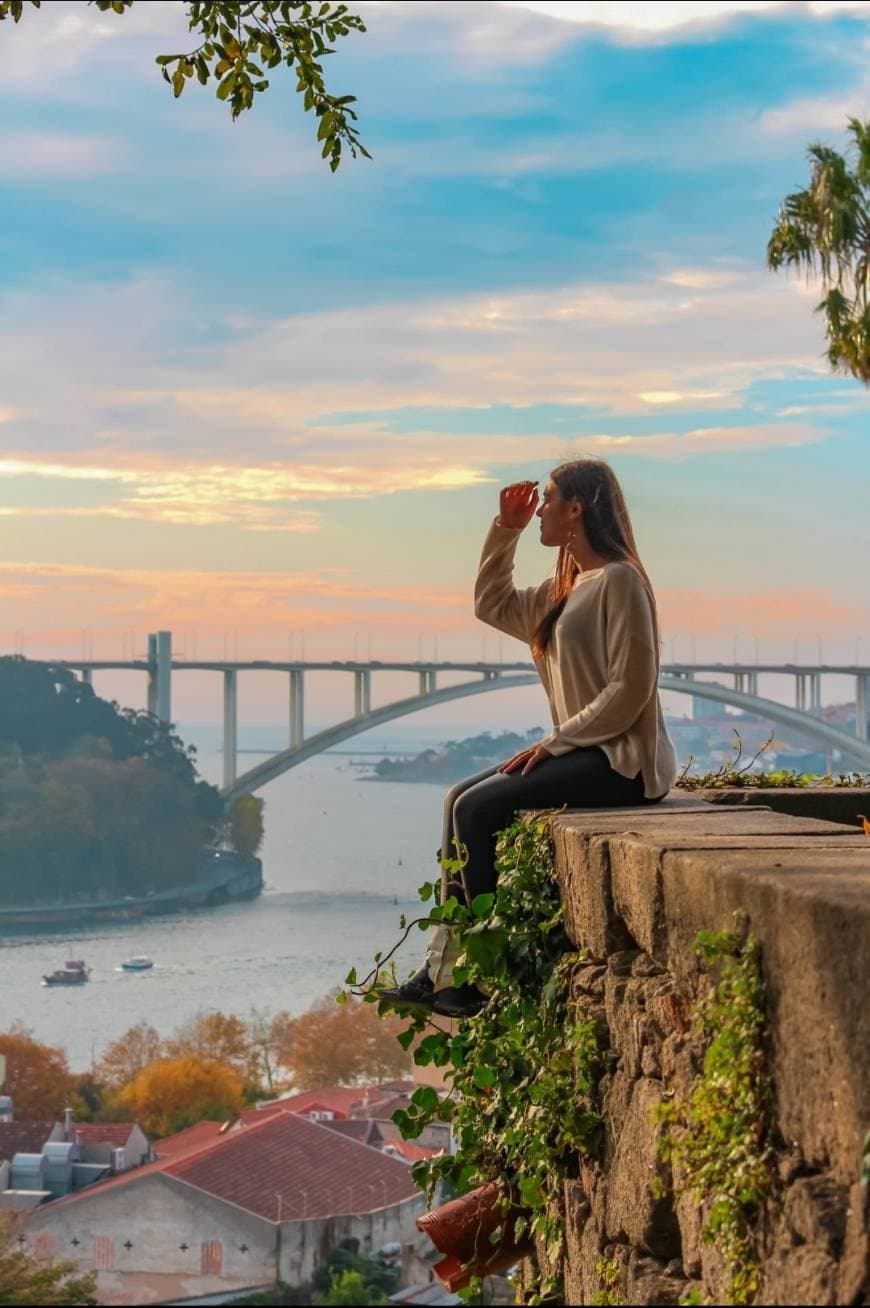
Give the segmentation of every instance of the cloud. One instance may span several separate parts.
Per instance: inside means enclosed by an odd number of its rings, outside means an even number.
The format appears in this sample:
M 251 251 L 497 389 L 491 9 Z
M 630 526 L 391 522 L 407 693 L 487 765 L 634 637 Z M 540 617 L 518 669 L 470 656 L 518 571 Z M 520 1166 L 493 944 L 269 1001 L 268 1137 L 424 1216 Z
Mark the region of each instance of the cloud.
M 0 337 L 0 390 L 7 404 L 1 475 L 10 489 L 31 479 L 57 479 L 59 512 L 172 523 L 235 525 L 249 531 L 309 531 L 318 527 L 313 502 L 383 495 L 409 489 L 450 489 L 488 481 L 491 468 L 552 455 L 560 446 L 668 458 L 800 445 L 826 438 L 825 428 L 747 411 L 747 421 L 724 425 L 715 415 L 743 407 L 752 382 L 806 374 L 825 377 L 812 287 L 745 268 L 681 267 L 634 281 L 357 306 L 274 319 L 205 315 L 184 285 L 141 276 L 119 285 L 52 284 L 39 294 L 22 290 L 6 295 Z M 584 406 L 598 413 L 595 430 L 557 442 L 549 430 L 520 437 L 504 431 L 449 429 L 453 409 L 540 405 Z M 712 420 L 684 432 L 679 425 L 631 429 L 631 419 L 665 409 L 674 412 L 708 411 Z M 391 422 L 389 415 L 417 407 L 444 411 L 438 431 Z M 84 505 L 70 491 L 76 482 L 105 490 Z M 19 495 L 6 510 L 43 514 L 44 499 L 28 510 Z
M 21 21 L 15 25 L 10 19 L 4 23 L 4 87 L 7 91 L 44 93 L 49 86 L 55 90 L 64 82 L 77 99 L 88 100 L 92 93 L 89 83 L 73 76 L 90 60 L 101 64 L 104 75 L 108 61 L 136 47 L 136 62 L 150 63 L 148 74 L 154 73 L 153 56 L 180 40 L 179 50 L 188 48 L 191 38 L 183 17 L 184 8 L 173 0 L 149 0 L 135 5 L 122 15 L 100 11 L 77 0 L 53 0 L 36 13 L 26 4 Z
M 54 133 L 23 132 L 0 139 L 0 179 L 69 179 L 94 177 L 115 170 L 120 164 L 122 153 L 119 143 L 107 137 Z
M 622 0 L 500 0 L 504 7 L 529 10 L 566 23 L 614 29 L 619 33 L 649 40 L 673 35 L 676 40 L 696 32 L 705 32 L 739 15 L 778 12 L 788 15 L 803 11 L 820 19 L 841 11 L 870 12 L 870 4 L 863 0 L 811 0 L 807 3 L 785 3 L 781 0 L 645 0 L 628 4 Z
M 408 655 L 417 648 L 419 633 L 436 629 L 453 642 L 441 656 L 479 655 L 481 635 L 467 586 L 374 586 L 337 571 L 157 569 L 2 563 L 0 567 L 0 595 L 9 628 L 25 633 L 27 652 L 58 657 L 80 653 L 83 622 L 90 629 L 95 657 L 116 657 L 132 648 L 132 635 L 141 654 L 145 632 L 170 627 L 175 633 L 175 648 L 182 657 L 193 657 L 192 632 L 196 632 L 198 658 L 224 656 L 223 640 L 228 626 L 243 637 L 242 657 L 288 658 L 288 633 L 298 633 L 292 649 L 299 656 L 298 632 L 334 642 L 335 657 L 350 657 L 357 634 L 372 631 L 395 652 L 399 641 Z M 690 632 L 699 636 L 753 636 L 788 639 L 836 636 L 866 627 L 866 609 L 819 587 L 803 586 L 712 590 L 665 587 L 656 590 L 665 640 Z M 372 656 L 389 658 L 382 643 Z
M 758 127 L 764 133 L 773 137 L 800 137 L 818 141 L 820 133 L 845 134 L 850 117 L 860 117 L 866 108 L 870 91 L 870 83 L 865 79 L 846 92 L 833 96 L 808 97 L 797 99 L 767 110 L 759 116 Z
M 866 625 L 866 607 L 837 598 L 829 590 L 813 587 L 792 587 L 709 591 L 661 587 L 656 592 L 663 630 L 669 633 L 691 632 L 702 635 L 731 633 L 775 637 L 816 637 L 818 633 L 840 635 L 845 630 L 859 630 Z
M 430 625 L 436 612 L 439 629 L 474 627 L 468 590 L 428 584 L 423 594 L 418 586 L 373 586 L 333 572 L 276 570 L 120 569 L 59 564 L 4 564 L 0 564 L 0 595 L 8 623 L 59 644 L 79 642 L 84 610 L 88 624 L 97 631 L 152 630 L 170 623 L 177 629 L 194 628 L 204 635 L 232 628 L 282 638 L 281 656 L 286 654 L 286 633 L 303 627 L 345 630 L 364 624 L 419 633 L 421 621 Z M 52 614 L 50 627 L 45 626 L 47 613 Z
M 31 478 L 107 485 L 112 501 L 103 504 L 67 505 L 57 501 L 49 507 L 7 504 L 0 508 L 0 517 L 100 517 L 186 525 L 229 525 L 248 531 L 314 531 L 320 524 L 319 515 L 311 510 L 300 511 L 294 507 L 298 501 L 336 501 L 370 497 L 408 489 L 446 489 L 475 484 L 482 474 L 459 463 L 446 465 L 423 450 L 418 457 L 395 465 L 375 459 L 370 465 L 335 463 L 281 466 L 171 465 L 159 469 L 138 465 L 133 454 L 126 455 L 121 466 L 111 469 L 86 463 L 66 464 L 22 459 L 0 461 L 0 479 Z

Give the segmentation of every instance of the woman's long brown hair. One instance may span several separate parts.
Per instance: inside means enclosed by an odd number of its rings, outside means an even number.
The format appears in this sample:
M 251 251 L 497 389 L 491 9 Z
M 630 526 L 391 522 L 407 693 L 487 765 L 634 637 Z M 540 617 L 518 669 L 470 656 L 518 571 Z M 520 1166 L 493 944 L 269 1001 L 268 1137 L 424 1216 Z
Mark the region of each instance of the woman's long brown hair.
M 618 479 L 608 464 L 602 460 L 588 458 L 567 462 L 554 469 L 550 475 L 563 499 L 577 499 L 583 507 L 583 525 L 591 548 L 607 561 L 624 561 L 634 567 L 640 576 L 650 601 L 656 638 L 656 653 L 658 662 L 659 631 L 656 603 L 650 580 L 639 558 L 629 514 Z M 561 546 L 559 552 L 550 594 L 551 606 L 536 629 L 531 648 L 535 657 L 542 657 L 547 650 L 556 623 L 572 590 L 580 569 L 566 546 Z

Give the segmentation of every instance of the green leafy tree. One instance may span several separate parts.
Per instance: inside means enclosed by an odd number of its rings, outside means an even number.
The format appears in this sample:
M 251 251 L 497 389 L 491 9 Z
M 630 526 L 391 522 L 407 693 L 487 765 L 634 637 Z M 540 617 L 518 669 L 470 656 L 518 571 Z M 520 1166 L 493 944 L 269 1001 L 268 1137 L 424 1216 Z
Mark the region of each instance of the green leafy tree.
M 346 4 L 312 3 L 297 0 L 194 0 L 184 5 L 190 33 L 195 33 L 196 45 L 188 52 L 158 55 L 156 61 L 177 99 L 183 92 L 187 82 L 195 78 L 202 86 L 214 78 L 217 98 L 229 104 L 233 120 L 252 106 L 256 95 L 270 86 L 266 72 L 283 64 L 297 75 L 296 91 L 302 95 L 305 112 L 313 110 L 317 119 L 317 139 L 332 171 L 340 165 L 343 144 L 355 158 L 359 153 L 370 159 L 354 125 L 357 115 L 351 107 L 356 98 L 349 95 L 335 97 L 326 90 L 321 59 L 334 52 L 331 43 L 355 30 L 366 31 L 362 19 L 348 11 Z M 10 17 L 18 24 L 25 10 L 25 0 L 0 0 L 0 20 Z M 134 0 L 96 0 L 96 9 L 122 15 L 133 6 Z M 32 7 L 41 9 L 41 0 L 28 0 Z
M 202 852 L 224 820 L 224 802 L 217 788 L 197 777 L 194 748 L 186 746 L 172 728 L 149 714 L 123 708 L 98 696 L 67 669 L 15 657 L 0 658 L 0 902 L 70 902 L 145 894 L 193 880 Z
M 870 148 L 870 120 L 849 119 L 849 129 L 854 149 L 842 155 L 833 149 L 816 143 L 807 150 L 812 169 L 808 186 L 785 197 L 767 248 L 768 267 L 778 269 L 784 265 L 800 268 L 809 276 L 820 276 L 824 295 L 816 310 L 824 312 L 828 342 L 827 356 L 832 368 L 870 384 Z
M 94 1273 L 80 1274 L 76 1262 L 55 1260 L 44 1256 L 34 1258 L 18 1240 L 21 1233 L 21 1219 L 12 1213 L 0 1213 L 0 1305 L 87 1305 L 97 1304 L 94 1296 L 96 1277 Z
M 323 1305 L 380 1305 L 389 1303 L 387 1296 L 369 1287 L 360 1271 L 347 1270 L 342 1272 L 333 1272 L 329 1288 L 321 1295 L 316 1296 L 315 1303 Z

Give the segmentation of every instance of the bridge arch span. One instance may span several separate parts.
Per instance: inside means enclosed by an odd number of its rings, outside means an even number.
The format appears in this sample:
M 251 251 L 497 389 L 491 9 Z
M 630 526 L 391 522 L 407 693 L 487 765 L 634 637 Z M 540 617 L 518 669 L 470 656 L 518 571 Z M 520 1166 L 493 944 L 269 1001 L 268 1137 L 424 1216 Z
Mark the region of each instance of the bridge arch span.
M 437 690 L 423 695 L 415 695 L 373 710 L 361 717 L 346 720 L 305 739 L 301 745 L 284 750 L 238 776 L 233 785 L 222 791 L 225 797 L 231 800 L 241 794 L 253 792 L 292 768 L 321 752 L 380 725 L 434 706 L 489 691 L 541 683 L 536 673 L 506 676 L 499 675 Z
M 306 739 L 299 745 L 280 752 L 238 776 L 233 784 L 222 792 L 228 800 L 258 790 L 287 771 L 319 753 L 380 725 L 440 704 L 482 693 L 539 683 L 538 674 L 531 672 L 508 675 L 497 675 L 406 698 L 337 724 Z M 715 683 L 663 674 L 660 679 L 659 689 L 722 702 L 793 729 L 825 747 L 835 747 L 860 766 L 870 768 L 870 744 L 801 710 Z
M 659 679 L 659 689 L 697 696 L 730 705 L 795 730 L 817 743 L 837 748 L 861 766 L 870 768 L 870 743 L 861 740 L 845 731 L 803 711 L 772 700 L 723 686 L 717 683 L 663 675 Z

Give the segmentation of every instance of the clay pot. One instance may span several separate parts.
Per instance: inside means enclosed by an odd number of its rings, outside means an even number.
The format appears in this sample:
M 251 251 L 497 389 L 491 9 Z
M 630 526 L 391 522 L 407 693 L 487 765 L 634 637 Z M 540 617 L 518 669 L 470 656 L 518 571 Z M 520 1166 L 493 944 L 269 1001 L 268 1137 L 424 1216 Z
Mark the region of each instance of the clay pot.
M 428 1235 L 437 1250 L 446 1256 L 433 1269 L 447 1291 L 454 1292 L 465 1287 L 475 1275 L 481 1277 L 503 1271 L 531 1252 L 533 1247 L 530 1229 L 526 1228 L 518 1241 L 515 1236 L 515 1225 L 520 1216 L 529 1221 L 532 1210 L 519 1206 L 498 1182 L 490 1182 L 465 1195 L 451 1201 L 417 1219 L 416 1225 L 420 1231 Z M 491 1243 L 491 1235 L 501 1225 L 503 1234 L 496 1244 Z M 502 1202 L 507 1197 L 510 1207 L 505 1209 Z

